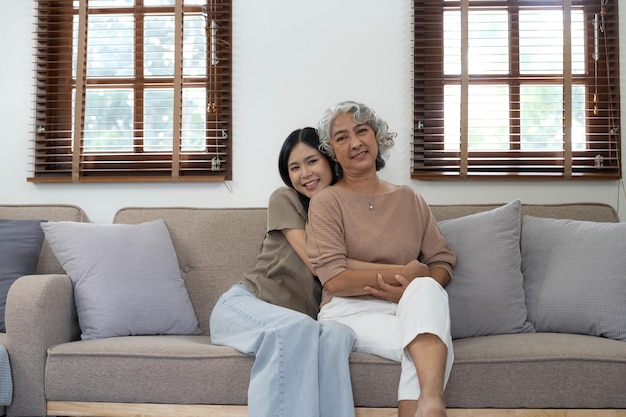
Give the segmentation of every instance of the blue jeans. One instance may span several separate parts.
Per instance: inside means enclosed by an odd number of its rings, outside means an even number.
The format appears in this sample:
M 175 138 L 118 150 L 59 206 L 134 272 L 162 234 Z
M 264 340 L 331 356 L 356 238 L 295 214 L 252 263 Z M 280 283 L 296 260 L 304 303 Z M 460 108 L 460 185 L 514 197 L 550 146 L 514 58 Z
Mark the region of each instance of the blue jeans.
M 210 319 L 211 339 L 214 344 L 230 346 L 245 354 L 255 356 L 248 392 L 248 417 L 351 417 L 355 415 L 348 361 L 356 336 L 349 327 L 333 321 L 319 322 L 304 314 L 259 300 L 242 284 L 236 284 L 221 296 L 213 310 Z

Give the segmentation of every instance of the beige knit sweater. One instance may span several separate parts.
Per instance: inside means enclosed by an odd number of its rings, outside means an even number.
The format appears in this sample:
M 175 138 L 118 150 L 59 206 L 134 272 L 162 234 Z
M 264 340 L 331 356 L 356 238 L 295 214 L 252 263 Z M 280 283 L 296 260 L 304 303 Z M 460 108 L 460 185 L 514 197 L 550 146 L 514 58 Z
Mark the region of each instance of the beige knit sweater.
M 309 206 L 309 218 L 306 228 L 306 249 L 311 262 L 322 284 L 347 269 L 346 259 L 350 258 L 369 262 L 404 265 L 412 260 L 417 259 L 431 268 L 438 266 L 446 269 L 452 278 L 452 270 L 456 263 L 456 256 L 447 243 L 425 200 L 409 186 L 401 186 L 390 192 L 372 197 L 361 193 L 349 191 L 332 185 L 314 196 Z M 330 300 L 330 295 L 324 292 L 322 298 L 322 305 Z

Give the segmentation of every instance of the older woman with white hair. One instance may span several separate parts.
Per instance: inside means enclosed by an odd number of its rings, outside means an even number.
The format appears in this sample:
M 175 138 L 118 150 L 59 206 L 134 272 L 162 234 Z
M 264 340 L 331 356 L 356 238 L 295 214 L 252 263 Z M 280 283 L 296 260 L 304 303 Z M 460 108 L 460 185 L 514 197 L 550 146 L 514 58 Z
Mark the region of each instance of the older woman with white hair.
M 385 157 L 394 142 L 394 133 L 389 132 L 387 123 L 368 107 L 357 102 L 342 102 L 328 109 L 323 115 L 318 126 L 321 148 L 335 159 L 340 170 L 339 181 L 316 194 L 310 202 L 308 222 L 306 228 L 306 250 L 312 265 L 323 286 L 321 309 L 317 319 L 336 321 L 350 326 L 357 335 L 355 351 L 378 355 L 401 363 L 401 376 L 398 392 L 399 417 L 446 416 L 444 389 L 453 361 L 448 300 L 444 287 L 451 279 L 456 257 L 443 236 L 425 200 L 410 187 L 392 184 L 379 178 L 377 171 L 385 166 Z

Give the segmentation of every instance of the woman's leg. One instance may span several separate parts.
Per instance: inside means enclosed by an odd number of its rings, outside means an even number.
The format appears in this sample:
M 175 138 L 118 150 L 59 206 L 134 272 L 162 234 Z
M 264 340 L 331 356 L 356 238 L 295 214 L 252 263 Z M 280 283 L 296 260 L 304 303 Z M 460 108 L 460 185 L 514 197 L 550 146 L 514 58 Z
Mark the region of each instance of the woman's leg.
M 235 285 L 220 297 L 211 315 L 210 322 L 211 336 L 213 344 L 230 346 L 246 354 L 255 356 L 248 392 L 248 417 L 291 417 L 296 416 L 319 417 L 318 349 L 320 328 L 317 322 L 304 314 L 259 300 L 242 285 Z
M 355 332 L 357 336 L 354 350 L 357 352 L 371 354 L 399 362 L 403 370 L 401 375 L 405 374 L 406 361 L 404 355 L 402 341 L 402 331 L 400 319 L 396 315 L 397 305 L 390 302 L 374 300 L 364 300 L 336 297 L 323 307 L 318 317 L 322 324 L 332 320 L 350 326 Z M 414 391 L 414 401 L 398 401 L 399 417 L 415 417 L 416 401 L 419 388 Z M 415 369 L 411 361 L 409 365 L 413 374 L 415 374 Z M 415 377 L 415 386 L 419 386 Z
M 447 353 L 447 349 L 444 343 L 436 336 L 432 334 L 419 334 L 407 348 L 409 354 L 413 359 L 415 371 L 419 381 L 420 391 L 419 400 L 407 400 L 399 401 L 399 417 L 433 417 L 446 416 L 446 408 L 444 398 L 444 376 Z
M 357 337 L 354 348 L 356 352 L 372 354 L 395 361 L 400 363 L 402 355 L 402 343 L 400 321 L 395 315 L 397 305 L 391 302 L 375 300 L 367 300 L 339 297 L 334 297 L 329 303 L 323 306 L 318 316 L 319 321 L 333 320 L 346 325 L 353 329 Z
M 453 359 L 452 341 L 450 335 L 449 311 L 447 293 L 437 282 L 430 278 L 416 278 L 408 288 L 400 302 L 397 315 L 401 318 L 405 348 L 407 356 L 403 364 L 400 391 L 400 416 L 445 416 L 444 388 L 450 373 Z M 419 395 L 417 402 L 413 401 L 415 389 Z
M 320 417 L 354 417 L 355 414 L 348 360 L 357 336 L 351 328 L 340 323 L 328 320 L 319 322 L 320 326 L 319 367 Z
M 436 335 L 438 340 L 447 340 L 443 345 L 446 354 L 443 361 L 435 360 L 436 367 L 444 362 L 444 371 L 434 375 L 442 374 L 444 382 L 440 384 L 432 381 L 426 381 L 429 386 L 436 387 L 441 385 L 441 393 L 449 375 L 453 359 L 447 293 L 433 278 L 419 278 L 413 280 L 407 289 L 399 305 L 384 301 L 364 300 L 336 297 L 323 307 L 318 317 L 321 320 L 334 320 L 349 326 L 358 334 L 354 351 L 372 354 L 400 362 L 402 371 L 398 391 L 399 417 L 415 417 L 420 395 L 420 383 L 416 366 L 408 348 L 418 335 Z M 419 362 L 420 370 L 425 368 L 434 357 L 429 357 L 424 361 L 425 365 Z M 417 281 L 422 281 L 417 284 L 412 284 Z

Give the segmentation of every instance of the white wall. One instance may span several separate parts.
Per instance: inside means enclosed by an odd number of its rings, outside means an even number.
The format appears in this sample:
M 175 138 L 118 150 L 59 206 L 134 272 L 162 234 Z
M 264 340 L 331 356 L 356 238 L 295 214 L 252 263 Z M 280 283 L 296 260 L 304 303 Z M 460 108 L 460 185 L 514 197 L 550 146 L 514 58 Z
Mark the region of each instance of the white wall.
M 169 183 L 77 184 L 32 184 L 25 180 L 31 173 L 30 139 L 32 130 L 33 51 L 35 4 L 34 0 L 4 1 L 0 18 L 0 127 L 0 204 L 45 203 L 70 203 L 82 207 L 93 222 L 110 223 L 119 208 L 127 206 L 166 206 L 235 207 L 265 206 L 272 190 L 282 184 L 277 171 L 277 154 L 284 138 L 295 128 L 315 124 L 323 109 L 339 100 L 350 99 L 364 102 L 378 111 L 398 134 L 395 148 L 381 176 L 391 182 L 414 185 L 432 204 L 455 203 L 507 202 L 517 197 L 528 203 L 551 203 L 589 201 L 608 203 L 619 209 L 622 220 L 626 219 L 626 201 L 618 181 L 590 182 L 432 182 L 411 180 L 408 154 L 412 124 L 411 45 L 411 0 L 405 0 L 234 0 L 233 58 L 234 62 L 233 87 L 234 98 L 233 129 L 233 181 L 227 183 L 173 184 Z M 626 49 L 626 8 L 621 9 L 621 45 Z M 626 59 L 622 59 L 622 74 L 626 74 Z

